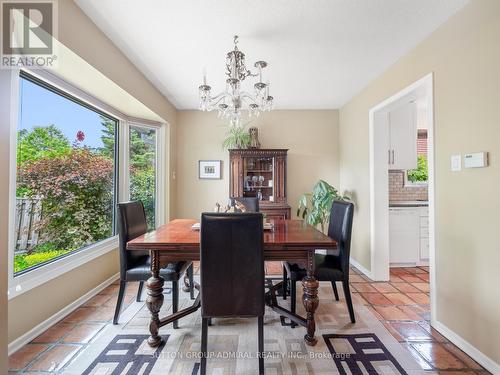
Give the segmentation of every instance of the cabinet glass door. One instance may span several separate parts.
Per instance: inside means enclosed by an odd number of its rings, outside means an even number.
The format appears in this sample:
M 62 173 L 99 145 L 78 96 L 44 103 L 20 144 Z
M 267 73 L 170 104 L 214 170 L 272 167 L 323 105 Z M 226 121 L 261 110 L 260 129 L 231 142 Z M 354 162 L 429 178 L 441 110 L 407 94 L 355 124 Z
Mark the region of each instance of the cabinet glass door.
M 257 197 L 261 201 L 267 201 L 274 202 L 274 158 L 270 157 L 244 157 L 243 160 L 243 196 L 248 197 Z

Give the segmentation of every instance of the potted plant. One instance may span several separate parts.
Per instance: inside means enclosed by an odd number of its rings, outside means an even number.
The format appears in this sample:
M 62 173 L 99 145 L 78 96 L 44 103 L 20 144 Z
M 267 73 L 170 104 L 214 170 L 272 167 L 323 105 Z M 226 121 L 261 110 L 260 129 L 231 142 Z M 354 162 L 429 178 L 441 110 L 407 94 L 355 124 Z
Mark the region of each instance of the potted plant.
M 245 149 L 249 147 L 251 142 L 251 136 L 245 128 L 245 124 L 241 126 L 230 126 L 226 134 L 226 137 L 222 145 L 225 150 L 231 149 Z
M 338 190 L 323 180 L 319 180 L 315 185 L 312 192 L 302 195 L 298 203 L 297 216 L 302 218 L 307 221 L 308 224 L 315 226 L 321 225 L 321 231 L 325 233 L 325 224 L 329 222 L 330 211 L 334 200 L 351 200 L 348 196 L 339 194 Z

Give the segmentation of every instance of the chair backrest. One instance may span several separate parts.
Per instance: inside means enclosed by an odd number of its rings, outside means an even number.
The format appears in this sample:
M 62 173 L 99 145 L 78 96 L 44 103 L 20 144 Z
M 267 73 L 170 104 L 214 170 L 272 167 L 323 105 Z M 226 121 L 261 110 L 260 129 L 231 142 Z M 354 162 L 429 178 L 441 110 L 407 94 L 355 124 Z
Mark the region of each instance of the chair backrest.
M 146 216 L 143 204 L 141 201 L 131 201 L 131 202 L 118 203 L 118 226 L 119 240 L 120 262 L 120 270 L 121 278 L 125 279 L 126 271 L 136 265 L 139 261 L 139 260 L 150 254 L 146 251 L 126 251 L 126 243 L 131 240 L 147 232 L 147 223 Z
M 339 255 L 341 259 L 341 269 L 345 276 L 349 274 L 349 266 L 350 252 L 351 238 L 353 218 L 354 206 L 352 203 L 343 201 L 334 201 L 331 208 L 328 232 L 328 236 L 338 242 Z
M 246 209 L 247 212 L 259 212 L 259 202 L 258 198 L 254 197 L 233 197 L 235 198 L 231 198 L 231 205 L 235 206 L 234 205 L 234 201 L 238 201 L 244 205 Z
M 201 218 L 200 249 L 201 253 L 200 264 L 201 292 L 202 317 L 260 316 L 264 314 L 264 266 L 263 243 L 263 218 L 261 213 L 203 213 Z

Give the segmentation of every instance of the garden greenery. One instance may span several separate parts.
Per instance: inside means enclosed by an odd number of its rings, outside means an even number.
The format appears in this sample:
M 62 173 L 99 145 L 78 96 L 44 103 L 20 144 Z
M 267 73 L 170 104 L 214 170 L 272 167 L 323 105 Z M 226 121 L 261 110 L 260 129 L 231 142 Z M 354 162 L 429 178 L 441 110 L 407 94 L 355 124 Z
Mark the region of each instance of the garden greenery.
M 412 182 L 414 183 L 423 182 L 427 182 L 428 180 L 428 166 L 427 159 L 424 155 L 420 155 L 418 156 L 417 165 L 417 169 L 407 171 L 407 179 Z
M 73 250 L 106 238 L 112 235 L 113 202 L 113 173 L 114 169 L 113 160 L 107 157 L 94 152 L 86 148 L 73 148 L 66 155 L 45 157 L 23 164 L 18 170 L 18 185 L 26 188 L 30 195 L 40 198 L 42 203 L 42 217 L 39 230 L 41 243 L 50 242 L 58 249 L 65 250 Z
M 38 244 L 24 253 L 16 254 L 14 261 L 14 272 L 18 272 L 107 238 L 113 235 L 114 184 L 115 122 L 101 116 L 102 129 L 101 137 L 104 147 L 94 149 L 80 145 L 85 135 L 81 132 L 77 133 L 77 138 L 72 144 L 56 126 L 35 127 L 30 131 L 24 130 L 18 131 L 18 155 L 17 159 L 18 177 L 16 194 L 18 198 L 34 198 L 41 199 L 42 214 L 37 229 L 39 233 Z M 155 186 L 156 182 L 155 159 L 156 155 L 155 132 L 146 133 L 146 137 L 141 137 L 142 133 L 131 128 L 130 137 L 130 197 L 144 202 L 149 228 L 155 228 Z

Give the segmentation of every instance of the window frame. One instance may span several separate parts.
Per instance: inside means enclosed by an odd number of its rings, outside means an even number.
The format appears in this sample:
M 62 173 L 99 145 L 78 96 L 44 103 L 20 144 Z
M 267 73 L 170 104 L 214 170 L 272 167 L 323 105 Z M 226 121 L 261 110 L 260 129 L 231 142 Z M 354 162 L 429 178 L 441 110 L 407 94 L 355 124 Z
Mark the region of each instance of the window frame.
M 429 174 L 428 176 L 428 180 L 425 181 L 421 181 L 413 182 L 408 179 L 408 170 L 404 170 L 404 186 L 407 187 L 424 187 L 428 186 L 429 182 Z M 429 139 L 428 136 L 428 129 L 426 128 L 422 128 L 418 129 L 417 127 L 417 150 L 418 148 L 418 143 L 421 132 L 425 131 L 425 141 L 427 144 L 427 148 L 428 146 Z M 426 152 L 425 157 L 427 159 L 427 163 L 429 163 L 428 156 L 428 152 Z M 417 160 L 419 155 L 420 156 L 417 151 Z M 428 168 L 427 167 L 429 173 L 429 166 Z M 418 164 L 417 162 L 417 166 L 418 168 Z
M 162 166 L 159 159 L 164 160 L 164 153 L 162 153 L 163 148 L 161 144 L 161 139 L 164 139 L 163 127 L 158 128 L 158 127 L 152 124 L 145 123 L 144 121 L 134 119 L 126 123 L 127 138 L 126 142 L 127 146 L 126 152 L 127 151 L 126 159 L 128 177 L 126 186 L 128 190 L 126 193 L 130 200 L 130 171 L 129 167 L 130 149 L 130 140 L 129 138 L 131 127 L 137 127 L 156 131 L 155 144 L 155 170 L 156 174 L 155 183 L 155 191 L 156 195 L 155 200 L 155 227 L 157 227 L 164 224 L 165 220 L 164 221 L 165 214 L 163 211 L 164 204 L 159 203 L 158 196 L 164 196 L 165 191 L 163 190 L 164 184 L 158 182 L 163 181 L 164 175 Z
M 128 137 L 130 125 L 153 128 L 157 129 L 157 157 L 156 163 L 157 171 L 156 182 L 157 186 L 156 197 L 156 225 L 160 225 L 165 222 L 167 210 L 166 206 L 168 195 L 163 182 L 165 177 L 164 172 L 169 163 L 165 158 L 167 141 L 166 137 L 168 124 L 128 116 L 103 102 L 94 96 L 87 93 L 49 72 L 41 70 L 20 69 L 11 75 L 11 132 L 10 181 L 9 201 L 8 268 L 8 296 L 9 300 L 99 257 L 118 248 L 118 235 L 113 236 L 55 259 L 33 269 L 14 276 L 15 224 L 17 169 L 17 138 L 19 107 L 19 92 L 21 77 L 26 75 L 33 79 L 35 83 L 50 86 L 45 89 L 55 88 L 57 93 L 84 106 L 117 120 L 117 132 L 115 148 L 115 195 L 113 228 L 116 228 L 116 203 L 129 200 L 130 195 L 130 177 L 128 167 L 129 141 Z

